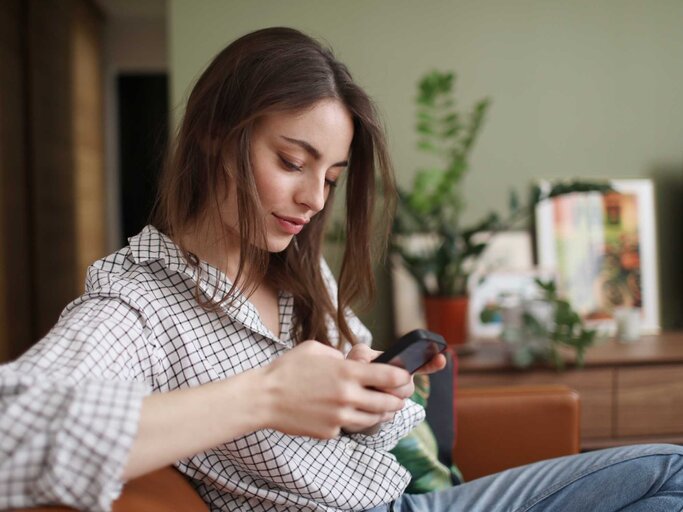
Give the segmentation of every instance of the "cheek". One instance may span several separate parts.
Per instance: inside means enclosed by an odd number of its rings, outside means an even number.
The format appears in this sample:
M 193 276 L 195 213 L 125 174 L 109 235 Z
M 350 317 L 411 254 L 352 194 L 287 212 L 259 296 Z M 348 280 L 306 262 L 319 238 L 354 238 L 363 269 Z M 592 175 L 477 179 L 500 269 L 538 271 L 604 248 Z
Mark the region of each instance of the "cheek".
M 264 210 L 268 211 L 281 200 L 287 188 L 287 178 L 280 173 L 264 170 L 261 166 L 258 170 L 255 166 L 254 171 L 254 180 L 259 199 Z

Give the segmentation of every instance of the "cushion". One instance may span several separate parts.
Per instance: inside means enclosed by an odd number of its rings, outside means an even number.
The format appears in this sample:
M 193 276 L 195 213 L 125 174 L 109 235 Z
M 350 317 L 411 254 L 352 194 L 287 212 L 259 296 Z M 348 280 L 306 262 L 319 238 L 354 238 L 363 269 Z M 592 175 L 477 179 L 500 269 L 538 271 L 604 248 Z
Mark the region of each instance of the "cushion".
M 452 379 L 453 364 L 450 360 L 447 368 L 429 377 L 421 375 L 415 375 L 415 392 L 411 399 L 427 409 L 427 420 L 419 425 L 398 443 L 391 452 L 397 459 L 411 474 L 411 480 L 406 490 L 409 494 L 426 493 L 450 487 L 463 481 L 461 473 L 451 462 L 451 452 L 453 438 Z M 438 423 L 438 429 L 445 439 L 440 443 L 430 422 Z M 434 393 L 430 399 L 430 392 Z M 437 394 L 437 390 L 442 392 Z

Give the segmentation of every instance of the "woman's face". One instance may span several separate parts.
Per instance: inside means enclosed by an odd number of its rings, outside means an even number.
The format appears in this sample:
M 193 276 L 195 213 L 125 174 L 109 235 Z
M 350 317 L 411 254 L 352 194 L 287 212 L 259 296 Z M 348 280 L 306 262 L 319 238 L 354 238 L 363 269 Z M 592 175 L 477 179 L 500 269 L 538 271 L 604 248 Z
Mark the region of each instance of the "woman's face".
M 288 246 L 294 236 L 304 229 L 313 216 L 323 209 L 330 191 L 347 166 L 353 133 L 353 121 L 347 109 L 338 100 L 324 100 L 314 105 L 311 109 L 296 114 L 284 113 L 267 116 L 257 124 L 251 142 L 251 159 L 255 182 L 263 210 L 267 239 L 267 249 L 271 252 L 280 252 Z M 234 187 L 230 187 L 227 199 L 222 210 L 222 217 L 234 230 L 237 226 L 237 207 Z

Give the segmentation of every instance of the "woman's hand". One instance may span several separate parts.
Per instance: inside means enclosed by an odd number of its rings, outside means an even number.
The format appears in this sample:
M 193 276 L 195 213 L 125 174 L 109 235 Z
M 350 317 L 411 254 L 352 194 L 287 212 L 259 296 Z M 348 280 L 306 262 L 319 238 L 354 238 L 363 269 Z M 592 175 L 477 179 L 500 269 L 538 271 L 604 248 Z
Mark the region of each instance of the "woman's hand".
M 320 438 L 332 438 L 338 435 L 341 429 L 351 432 L 363 431 L 390 417 L 404 406 L 404 399 L 412 393 L 412 380 L 409 374 L 404 370 L 385 365 L 368 365 L 365 350 L 361 359 L 358 348 L 354 353 L 358 358 L 352 357 L 345 360 L 339 351 L 315 341 L 305 341 L 263 369 L 266 396 L 270 397 L 266 406 L 268 414 L 263 425 L 293 435 L 305 435 Z
M 353 346 L 346 356 L 349 360 L 359 361 L 365 363 L 369 363 L 383 353 L 380 351 L 374 350 L 363 344 L 358 344 Z M 400 386 L 391 388 L 381 387 L 379 389 L 387 393 L 389 393 L 399 398 L 405 399 L 410 397 L 414 392 L 414 384 L 411 376 L 408 382 Z M 375 365 L 375 367 L 380 366 L 387 366 L 385 365 Z
M 351 349 L 347 355 L 347 359 L 369 363 L 383 352 L 374 350 L 366 345 L 358 344 Z M 379 390 L 393 395 L 402 399 L 406 399 L 413 395 L 415 389 L 413 380 L 411 375 L 410 380 L 403 385 L 392 387 L 380 387 Z M 442 354 L 437 354 L 424 366 L 416 373 L 429 374 L 440 370 L 444 368 L 446 364 L 446 357 Z M 344 430 L 351 432 L 360 432 L 370 434 L 378 429 L 379 424 L 393 419 L 395 412 L 387 412 L 382 417 L 378 423 L 369 429 L 353 430 L 345 426 Z M 376 367 L 389 365 L 373 365 Z
M 364 363 L 369 363 L 381 354 L 382 352 L 374 350 L 363 344 L 358 344 L 353 346 L 347 355 L 347 359 Z M 357 428 L 352 425 L 344 425 L 343 430 L 350 433 L 361 433 L 370 435 L 377 431 L 382 423 L 390 421 L 394 418 L 396 411 L 387 411 L 373 424 L 367 427 L 361 428 Z M 398 398 L 403 399 L 409 398 L 414 393 L 414 383 L 411 375 L 406 382 L 398 386 L 388 387 L 379 387 L 378 390 L 392 395 Z M 375 368 L 379 366 L 387 366 L 385 365 L 374 365 Z
M 347 359 L 369 363 L 383 352 L 374 350 L 363 344 L 357 344 L 351 349 L 347 355 Z M 440 353 L 435 356 L 415 373 L 422 374 L 430 374 L 439 371 L 445 367 L 447 362 L 445 355 Z M 382 388 L 382 390 L 395 395 L 400 398 L 409 398 L 414 392 L 414 386 L 411 379 L 410 383 L 395 389 Z
M 445 355 L 442 353 L 440 353 L 435 356 L 415 373 L 422 374 L 429 374 L 434 373 L 441 370 L 446 367 L 447 361 Z

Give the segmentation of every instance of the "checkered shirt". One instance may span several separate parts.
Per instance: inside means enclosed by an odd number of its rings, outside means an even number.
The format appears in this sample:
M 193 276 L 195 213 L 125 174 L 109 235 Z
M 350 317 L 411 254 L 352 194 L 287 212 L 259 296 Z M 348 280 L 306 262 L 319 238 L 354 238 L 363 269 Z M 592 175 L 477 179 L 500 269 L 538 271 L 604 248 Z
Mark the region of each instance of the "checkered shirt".
M 148 394 L 201 385 L 265 365 L 292 348 L 293 296 L 283 292 L 279 294 L 280 338 L 266 328 L 252 304 L 240 295 L 232 304 L 212 313 L 200 307 L 195 299 L 195 282 L 207 297 L 223 295 L 231 285 L 223 273 L 201 261 L 198 269 L 187 265 L 175 243 L 150 225 L 129 241 L 130 245 L 89 267 L 85 294 L 67 306 L 55 327 L 19 360 L 0 367 L 0 509 L 58 502 L 86 510 L 108 510 L 121 489 L 120 477 L 136 433 L 142 399 Z M 388 451 L 424 418 L 424 410 L 410 402 L 374 435 L 344 435 L 324 441 L 302 436 L 291 436 L 269 429 L 257 431 L 175 463 L 213 510 L 294 511 L 366 510 L 402 495 L 410 476 Z M 349 325 L 362 341 L 370 343 L 370 333 L 350 311 Z M 321 264 L 330 293 L 336 301 L 336 283 L 326 263 Z

